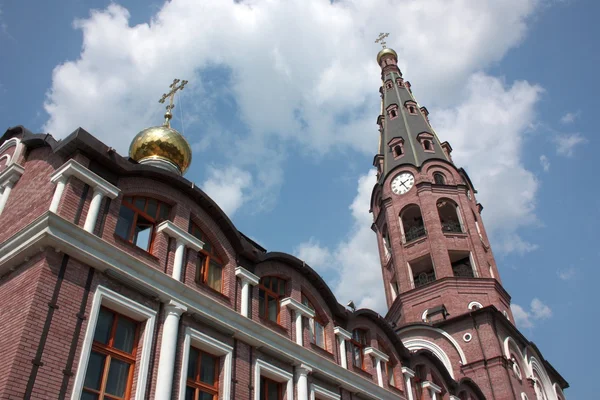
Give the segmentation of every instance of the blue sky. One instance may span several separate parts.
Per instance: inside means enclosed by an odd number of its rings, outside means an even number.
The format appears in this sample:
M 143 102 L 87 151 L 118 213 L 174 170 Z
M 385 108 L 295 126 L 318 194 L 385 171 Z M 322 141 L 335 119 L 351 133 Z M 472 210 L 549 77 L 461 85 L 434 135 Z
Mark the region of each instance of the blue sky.
M 398 52 L 400 65 L 419 102 L 430 110 L 432 122 L 440 138 L 452 142 L 456 164 L 465 167 L 474 181 L 505 288 L 512 294 L 517 324 L 573 386 L 566 394 L 572 399 L 591 398 L 598 347 L 573 348 L 572 343 L 594 343 L 599 314 L 590 301 L 600 274 L 597 223 L 600 219 L 593 150 L 599 146 L 594 124 L 598 104 L 597 49 L 599 3 L 593 1 L 571 0 L 442 1 L 388 0 L 326 2 L 321 0 L 228 2 L 220 0 L 156 2 L 129 0 L 120 2 L 63 0 L 60 9 L 55 2 L 0 0 L 0 120 L 6 127 L 21 124 L 34 131 L 50 132 L 59 139 L 81 126 L 124 154 L 137 131 L 161 122 L 162 109 L 157 101 L 175 76 L 191 83 L 177 100 L 173 126 L 183 132 L 194 147 L 194 160 L 187 178 L 198 183 L 228 212 L 239 229 L 269 249 L 297 254 L 324 275 L 342 303 L 351 300 L 385 313 L 374 234 L 370 230 L 369 197 L 373 182 L 371 163 L 377 144 L 377 128 L 379 71 L 374 58 L 379 48 L 373 42 L 380 31 L 390 32 L 388 44 Z

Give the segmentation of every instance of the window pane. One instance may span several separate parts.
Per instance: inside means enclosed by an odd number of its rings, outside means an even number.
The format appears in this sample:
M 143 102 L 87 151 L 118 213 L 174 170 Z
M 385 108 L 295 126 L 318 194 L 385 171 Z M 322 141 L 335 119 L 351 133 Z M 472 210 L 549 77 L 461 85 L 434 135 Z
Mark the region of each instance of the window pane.
M 361 368 L 362 368 L 362 359 L 361 348 L 357 347 L 358 346 L 353 346 L 353 361 L 355 366 Z
M 269 381 L 267 387 L 267 400 L 279 400 L 279 384 L 276 383 L 272 381 Z
M 194 348 L 190 348 L 189 358 L 188 365 L 188 369 L 187 378 L 195 380 L 197 375 L 197 364 L 199 355 L 199 351 L 198 350 Z
M 186 387 L 185 400 L 194 400 L 195 393 L 195 389 L 191 387 Z
M 100 308 L 94 336 L 94 341 L 99 342 L 103 344 L 107 344 L 110 337 L 110 335 L 114 318 L 114 313 L 109 310 L 105 308 Z
M 325 338 L 324 327 L 318 322 L 316 320 L 314 324 L 315 328 L 315 343 L 319 346 L 323 348 L 325 348 Z
M 269 277 L 265 277 L 263 281 L 263 286 L 271 290 L 271 278 Z
M 154 218 L 156 218 L 157 211 L 158 207 L 158 203 L 157 200 L 153 199 L 148 199 L 146 213 L 150 216 Z
M 207 240 L 203 239 L 202 240 L 204 244 L 203 249 L 203 250 L 210 254 L 214 254 L 213 252 L 213 248 L 211 244 Z
M 213 395 L 206 392 L 201 391 L 198 400 L 213 400 L 214 396 Z
M 117 235 L 129 241 L 129 237 L 135 214 L 133 210 L 125 206 L 121 206 L 115 232 Z
M 95 352 L 91 352 L 84 382 L 84 387 L 97 390 L 100 390 L 101 383 L 103 374 L 104 366 L 106 356 Z
M 161 220 L 166 220 L 169 218 L 170 210 L 170 206 L 167 205 L 163 203 L 161 203 L 160 206 L 160 211 L 159 216 Z
M 123 397 L 127 388 L 127 384 L 129 373 L 130 364 L 116 359 L 112 358 L 110 362 L 110 367 L 105 389 L 106 393 L 119 397 Z
M 268 306 L 268 317 L 271 321 L 276 322 L 277 322 L 278 307 L 278 303 L 277 299 L 270 297 L 267 296 Z
M 118 319 L 116 331 L 115 336 L 113 343 L 113 347 L 120 350 L 130 353 L 132 353 L 134 345 L 137 323 L 128 319 L 122 317 Z
M 144 198 L 137 197 L 136 199 L 135 197 L 134 204 L 137 209 L 144 211 L 145 207 L 146 199 Z
M 99 398 L 97 394 L 93 393 L 86 392 L 84 391 L 80 399 L 83 400 L 96 400 Z
M 265 291 L 261 289 L 259 291 L 259 316 L 264 318 L 265 316 Z
M 213 386 L 215 382 L 215 373 L 216 375 L 215 366 L 215 358 L 207 354 L 202 353 L 201 357 L 200 374 L 200 381 L 209 385 Z
M 212 288 L 220 292 L 221 292 L 222 269 L 221 265 L 210 259 L 209 264 L 209 268 L 207 280 L 208 285 Z
M 284 295 L 285 293 L 285 281 L 278 279 L 277 280 L 279 286 L 278 289 L 278 294 L 280 295 Z
M 143 218 L 138 216 L 138 220 L 135 229 L 134 244 L 139 247 L 147 251 L 150 249 L 151 240 L 153 228 L 153 225 L 148 221 Z

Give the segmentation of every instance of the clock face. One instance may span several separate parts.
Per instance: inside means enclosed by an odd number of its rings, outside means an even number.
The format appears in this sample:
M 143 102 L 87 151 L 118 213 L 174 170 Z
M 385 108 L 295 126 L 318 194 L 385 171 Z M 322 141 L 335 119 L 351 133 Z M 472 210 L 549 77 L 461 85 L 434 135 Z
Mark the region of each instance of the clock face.
M 414 176 L 409 172 L 403 172 L 394 178 L 391 183 L 391 188 L 393 193 L 399 195 L 404 194 L 410 190 L 414 184 Z

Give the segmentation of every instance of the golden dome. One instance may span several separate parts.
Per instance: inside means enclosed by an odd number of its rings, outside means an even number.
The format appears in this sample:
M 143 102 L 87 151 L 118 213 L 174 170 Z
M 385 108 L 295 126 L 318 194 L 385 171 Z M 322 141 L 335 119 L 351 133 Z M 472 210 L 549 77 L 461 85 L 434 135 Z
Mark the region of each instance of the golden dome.
M 377 57 L 377 61 L 379 65 L 381 63 L 381 59 L 384 55 L 389 54 L 393 55 L 396 60 L 398 59 L 397 53 L 392 49 L 390 48 L 384 48 L 378 53 Z
M 180 133 L 168 126 L 163 125 L 148 128 L 141 131 L 134 138 L 130 146 L 129 153 L 130 158 L 140 163 L 146 163 L 153 164 L 157 166 L 164 166 L 166 169 L 175 170 L 183 175 L 191 164 L 192 155 L 191 148 L 186 140 Z

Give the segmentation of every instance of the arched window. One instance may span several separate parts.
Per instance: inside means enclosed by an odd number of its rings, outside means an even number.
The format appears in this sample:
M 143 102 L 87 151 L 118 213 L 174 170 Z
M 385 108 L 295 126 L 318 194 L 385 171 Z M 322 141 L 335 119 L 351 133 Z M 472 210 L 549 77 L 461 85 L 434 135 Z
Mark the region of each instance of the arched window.
M 433 176 L 435 184 L 441 185 L 445 185 L 446 184 L 445 180 L 445 176 L 441 173 L 439 172 L 437 172 L 433 174 Z
M 462 225 L 459 212 L 458 207 L 455 203 L 449 200 L 445 199 L 440 199 L 437 203 L 438 212 L 443 232 L 446 233 L 462 233 L 463 231 Z
M 418 205 L 413 204 L 404 209 L 401 214 L 401 218 L 402 222 L 401 227 L 403 230 L 403 234 L 404 242 L 407 243 L 417 239 L 426 235 L 424 224 L 420 209 Z
M 429 140 L 425 140 L 424 139 L 423 144 L 424 149 L 428 151 L 432 149 L 432 146 L 430 141 Z
M 350 343 L 354 367 L 358 368 L 363 369 L 364 367 L 363 351 L 367 344 L 367 335 L 365 330 L 361 329 L 354 329 L 352 333 L 352 337 Z
M 280 299 L 285 295 L 286 281 L 280 278 L 267 276 L 260 279 L 259 288 L 259 315 L 260 317 L 271 321 L 277 323 L 279 322 L 280 306 Z
M 310 309 L 315 312 L 315 317 L 310 320 L 311 342 L 324 349 L 326 349 L 326 342 L 325 325 L 324 321 L 320 318 L 315 308 L 308 298 L 302 293 L 302 304 Z
M 196 263 L 196 281 L 207 285 L 220 293 L 222 292 L 222 285 L 223 263 L 217 254 L 215 249 L 206 236 L 195 223 L 190 223 L 190 233 L 204 243 L 203 249 L 199 251 Z
M 167 204 L 159 201 L 155 199 L 137 196 L 126 196 L 123 200 L 119 214 L 115 233 L 122 238 L 134 244 L 138 247 L 149 252 L 151 251 L 155 228 L 158 223 L 168 219 L 172 207 Z
M 396 145 L 393 150 L 394 154 L 394 157 L 399 157 L 404 154 L 403 153 L 402 147 L 400 145 Z

